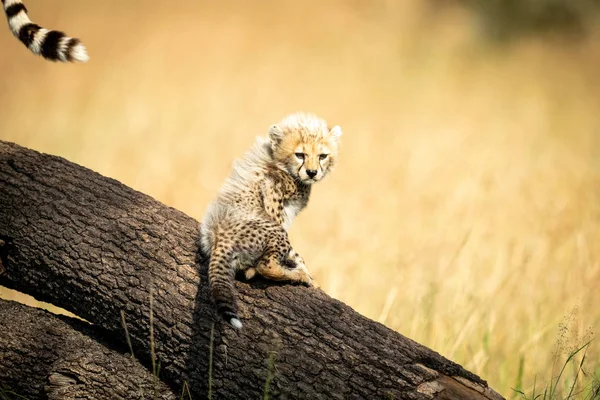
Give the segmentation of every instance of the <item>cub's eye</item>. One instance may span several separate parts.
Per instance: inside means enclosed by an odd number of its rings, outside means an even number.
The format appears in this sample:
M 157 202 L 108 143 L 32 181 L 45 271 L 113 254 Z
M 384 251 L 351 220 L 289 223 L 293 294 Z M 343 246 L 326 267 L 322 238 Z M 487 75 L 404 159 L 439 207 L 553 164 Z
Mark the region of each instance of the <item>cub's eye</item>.
M 303 153 L 295 153 L 295 156 L 300 160 L 304 160 L 305 156 L 305 154 Z
M 329 154 L 320 154 L 319 157 L 320 160 L 322 161 L 326 159 L 327 159 L 328 155 Z

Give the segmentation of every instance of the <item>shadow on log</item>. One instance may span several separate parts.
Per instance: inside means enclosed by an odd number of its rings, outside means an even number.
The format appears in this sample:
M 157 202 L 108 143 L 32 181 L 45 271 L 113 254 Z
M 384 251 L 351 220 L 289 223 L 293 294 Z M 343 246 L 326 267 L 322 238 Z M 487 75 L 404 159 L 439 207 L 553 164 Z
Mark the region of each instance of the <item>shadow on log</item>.
M 262 398 L 271 368 L 269 392 L 272 398 L 337 399 L 367 398 L 428 399 L 502 399 L 478 377 L 429 349 L 363 316 L 317 289 L 261 282 L 249 284 L 237 282 L 244 328 L 238 333 L 217 320 L 207 290 L 206 263 L 198 257 L 199 223 L 193 219 L 115 181 L 58 157 L 38 153 L 11 143 L 0 142 L 0 250 L 0 284 L 21 291 L 70 311 L 91 322 L 113 341 L 124 340 L 119 313 L 125 311 L 135 354 L 147 368 L 151 365 L 150 316 L 152 311 L 155 354 L 160 367 L 160 378 L 180 394 L 183 383 L 188 381 L 193 399 L 206 397 L 209 390 L 209 352 L 211 329 L 214 323 L 212 389 L 213 399 L 239 399 Z M 274 369 L 267 364 L 271 354 L 274 358 Z
M 102 344 L 103 339 L 84 322 L 66 317 L 60 317 L 45 311 L 10 301 L 0 300 L 0 381 L 13 392 L 26 398 L 46 398 L 51 400 L 68 398 L 87 399 L 113 398 L 140 399 L 144 393 L 148 398 L 154 397 L 155 389 L 153 376 L 149 371 L 126 354 L 110 349 Z M 165 384 L 159 381 L 156 385 L 156 399 L 177 399 L 177 397 Z

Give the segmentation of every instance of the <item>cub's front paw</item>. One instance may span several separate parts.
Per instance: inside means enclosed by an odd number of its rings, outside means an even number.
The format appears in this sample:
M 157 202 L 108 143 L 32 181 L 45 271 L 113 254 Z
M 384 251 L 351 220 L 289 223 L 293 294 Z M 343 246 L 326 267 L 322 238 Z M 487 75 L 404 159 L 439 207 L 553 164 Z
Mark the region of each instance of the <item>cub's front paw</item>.
M 303 284 L 307 286 L 313 286 L 313 280 L 308 270 L 302 257 L 292 249 L 291 249 L 288 256 L 288 266 L 292 269 L 294 277 L 293 276 L 293 281 Z
M 308 286 L 313 286 L 313 282 L 314 282 L 308 270 L 304 264 L 301 265 L 297 267 L 298 275 L 299 278 L 298 281 Z

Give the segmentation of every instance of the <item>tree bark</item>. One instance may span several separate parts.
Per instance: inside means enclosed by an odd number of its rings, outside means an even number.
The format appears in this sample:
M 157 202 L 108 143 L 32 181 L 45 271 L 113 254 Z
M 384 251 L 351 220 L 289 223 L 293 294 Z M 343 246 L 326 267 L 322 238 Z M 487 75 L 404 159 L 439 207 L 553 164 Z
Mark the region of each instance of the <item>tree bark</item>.
M 16 394 L 27 398 L 70 399 L 85 399 L 118 398 L 129 399 L 152 398 L 156 392 L 158 399 L 177 399 L 172 391 L 162 382 L 155 382 L 151 373 L 129 355 L 110 349 L 102 344 L 103 339 L 84 322 L 66 317 L 60 317 L 45 311 L 10 301 L 0 299 L 0 382 Z
M 38 153 L 10 143 L 0 142 L 0 239 L 5 243 L 0 249 L 0 283 L 66 309 L 102 328 L 114 341 L 123 339 L 120 311 L 125 310 L 135 355 L 148 367 L 151 359 L 150 328 L 152 324 L 156 359 L 160 364 L 161 378 L 178 392 L 186 380 L 189 384 L 193 398 L 204 398 L 211 391 L 214 399 L 244 399 L 261 397 L 267 388 L 273 398 L 348 399 L 360 398 L 453 399 L 502 399 L 480 378 L 429 349 L 363 316 L 317 289 L 259 281 L 249 283 L 237 282 L 244 329 L 237 332 L 218 321 L 208 296 L 206 263 L 199 255 L 199 222 L 115 181 L 58 157 Z M 209 349 L 214 322 L 213 378 L 209 379 Z

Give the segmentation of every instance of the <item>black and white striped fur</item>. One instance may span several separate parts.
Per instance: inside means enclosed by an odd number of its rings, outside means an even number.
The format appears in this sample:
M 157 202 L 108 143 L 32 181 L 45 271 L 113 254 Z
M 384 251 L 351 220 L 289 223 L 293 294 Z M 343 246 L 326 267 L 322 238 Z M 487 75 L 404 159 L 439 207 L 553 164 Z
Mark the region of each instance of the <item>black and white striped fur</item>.
M 41 27 L 30 20 L 27 14 L 27 9 L 21 0 L 1 0 L 7 17 L 10 29 L 13 33 L 30 51 L 47 59 L 52 61 L 71 62 L 85 62 L 89 60 L 89 57 L 84 46 L 78 39 L 69 37 L 62 32 L 54 30 L 49 30 Z

